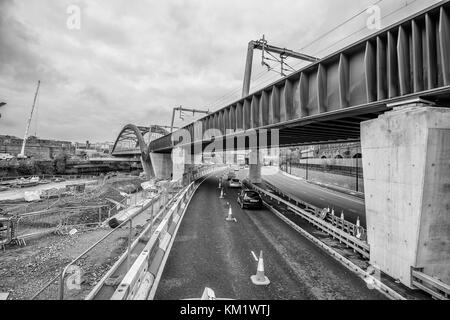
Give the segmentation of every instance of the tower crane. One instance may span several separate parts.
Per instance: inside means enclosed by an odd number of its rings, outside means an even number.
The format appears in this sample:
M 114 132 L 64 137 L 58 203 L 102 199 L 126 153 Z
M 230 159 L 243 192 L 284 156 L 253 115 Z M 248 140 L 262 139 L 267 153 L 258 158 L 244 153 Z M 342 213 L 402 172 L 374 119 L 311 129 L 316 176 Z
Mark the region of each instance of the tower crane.
M 25 151 L 26 143 L 28 138 L 29 132 L 30 127 L 33 115 L 35 108 L 37 97 L 39 92 L 40 84 L 40 79 L 38 82 L 37 89 L 35 94 L 33 103 L 30 116 L 27 123 L 25 134 L 23 141 L 22 148 L 20 154 L 18 155 L 17 156 L 18 159 L 24 159 L 26 158 Z

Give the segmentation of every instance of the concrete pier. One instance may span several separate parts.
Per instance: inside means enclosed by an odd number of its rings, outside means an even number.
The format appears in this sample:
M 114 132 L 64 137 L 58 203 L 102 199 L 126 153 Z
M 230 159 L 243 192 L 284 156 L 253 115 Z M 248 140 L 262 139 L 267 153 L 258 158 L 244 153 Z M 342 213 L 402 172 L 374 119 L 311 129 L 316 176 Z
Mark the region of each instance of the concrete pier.
M 260 150 L 251 150 L 249 156 L 249 179 L 251 183 L 262 183 L 262 179 L 261 172 L 262 166 L 261 159 Z
M 170 154 L 158 153 L 151 153 L 150 155 L 151 161 L 155 175 L 156 178 L 161 179 L 171 179 L 171 178 L 173 171 L 172 155 Z
M 377 119 L 361 123 L 361 139 L 363 158 L 364 178 L 368 240 L 370 247 L 370 263 L 389 275 L 399 280 L 406 286 L 411 287 L 411 267 L 423 268 L 423 272 L 450 285 L 450 113 L 450 109 L 434 107 L 418 102 L 396 107 Z
M 155 174 L 154 169 L 152 165 L 151 160 L 149 156 L 145 157 L 141 156 L 140 158 L 142 166 L 142 167 L 147 178 L 147 179 L 151 179 L 155 177 Z

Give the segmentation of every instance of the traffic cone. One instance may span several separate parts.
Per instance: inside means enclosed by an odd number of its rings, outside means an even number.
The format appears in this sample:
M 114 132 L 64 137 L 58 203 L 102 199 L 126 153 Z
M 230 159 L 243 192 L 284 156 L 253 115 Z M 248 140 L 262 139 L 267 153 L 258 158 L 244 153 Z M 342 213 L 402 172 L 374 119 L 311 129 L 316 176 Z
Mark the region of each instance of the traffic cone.
M 356 225 L 356 233 L 355 237 L 359 239 L 361 239 L 362 235 L 360 224 L 360 220 L 358 215 Z
M 262 250 L 260 253 L 260 258 L 259 256 L 257 271 L 256 275 L 251 276 L 251 280 L 254 285 L 262 286 L 266 286 L 270 284 L 270 280 L 265 276 L 264 271 L 263 252 Z
M 224 199 L 224 189 L 222 188 L 221 190 L 220 199 Z
M 341 220 L 345 220 L 344 213 L 342 210 L 341 216 Z
M 232 209 L 231 205 L 229 205 L 229 209 L 228 216 L 226 219 L 226 221 L 231 222 L 236 222 L 238 221 L 234 218 L 233 217 Z

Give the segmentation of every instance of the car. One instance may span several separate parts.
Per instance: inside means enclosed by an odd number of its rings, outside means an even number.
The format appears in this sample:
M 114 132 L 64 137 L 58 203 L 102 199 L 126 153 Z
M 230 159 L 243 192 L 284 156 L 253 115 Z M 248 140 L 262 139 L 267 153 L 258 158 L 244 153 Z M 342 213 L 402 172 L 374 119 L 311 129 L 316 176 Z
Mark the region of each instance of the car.
M 235 178 L 234 178 L 230 180 L 229 185 L 230 188 L 241 188 L 242 186 L 242 184 L 240 180 Z
M 261 197 L 258 192 L 251 190 L 242 190 L 239 194 L 237 201 L 242 209 L 249 208 L 251 208 L 262 209 L 263 205 L 263 201 Z

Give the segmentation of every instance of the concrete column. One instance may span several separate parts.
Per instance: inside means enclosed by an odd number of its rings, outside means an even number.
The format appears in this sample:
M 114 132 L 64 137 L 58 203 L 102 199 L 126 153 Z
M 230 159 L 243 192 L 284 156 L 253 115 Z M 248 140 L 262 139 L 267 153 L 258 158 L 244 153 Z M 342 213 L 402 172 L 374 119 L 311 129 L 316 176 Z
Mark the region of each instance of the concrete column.
M 194 164 L 197 165 L 202 165 L 203 163 L 203 154 L 201 153 L 197 153 L 193 155 L 194 160 Z
M 450 109 L 433 107 L 418 101 L 400 106 L 376 119 L 361 123 L 361 145 L 362 145 L 368 242 L 370 246 L 370 263 L 407 286 L 411 288 L 411 267 L 423 268 L 423 272 L 450 285 Z
M 173 180 L 179 180 L 183 179 L 183 176 L 185 172 L 186 159 L 185 158 L 185 150 L 182 148 L 174 148 L 172 152 L 172 156 L 173 164 L 172 162 L 173 168 Z
M 171 154 L 155 153 L 150 153 L 150 157 L 154 172 L 157 179 L 171 179 L 171 177 L 173 170 L 172 158 Z
M 174 148 L 173 151 L 173 157 L 172 155 L 173 163 L 173 180 L 177 181 L 181 181 L 183 185 L 188 185 L 193 179 L 193 173 L 195 169 L 196 165 L 196 161 L 201 161 L 201 154 L 197 155 L 191 154 L 186 151 L 186 149 L 180 148 Z
M 149 180 L 155 177 L 155 175 L 150 158 L 150 157 L 145 158 L 141 156 L 140 158 L 143 169 L 146 176 L 148 180 Z
M 226 164 L 231 165 L 235 164 L 237 162 L 233 161 L 235 160 L 235 155 L 234 151 L 226 151 Z
M 262 178 L 261 171 L 262 167 L 260 154 L 259 150 L 251 150 L 249 156 L 249 181 L 252 183 L 262 183 Z

